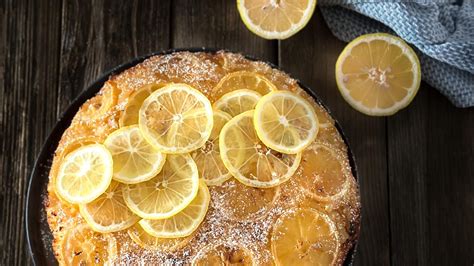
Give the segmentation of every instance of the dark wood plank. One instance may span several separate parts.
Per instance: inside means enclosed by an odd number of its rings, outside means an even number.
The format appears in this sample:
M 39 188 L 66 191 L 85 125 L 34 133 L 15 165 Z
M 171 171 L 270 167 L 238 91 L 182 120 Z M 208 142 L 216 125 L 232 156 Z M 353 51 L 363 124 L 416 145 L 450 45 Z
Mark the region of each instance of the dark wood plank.
M 472 249 L 472 241 L 474 237 L 474 198 L 472 192 L 474 188 L 474 109 L 459 109 L 450 104 L 447 99 L 423 82 L 420 92 L 409 107 L 388 120 L 388 133 L 391 223 L 392 237 L 392 261 L 394 265 L 470 265 L 474 260 Z
M 62 113 L 72 100 L 88 85 L 106 71 L 119 64 L 124 63 L 138 56 L 169 48 L 170 42 L 169 34 L 170 12 L 170 0 L 154 1 L 115 1 L 111 0 L 85 1 L 71 1 L 63 0 L 62 29 L 60 85 L 59 107 L 58 112 Z
M 302 31 L 287 40 L 281 41 L 280 52 L 280 63 L 283 70 L 287 71 L 314 90 L 328 106 L 340 123 L 347 137 L 355 155 L 360 177 L 360 184 L 362 207 L 362 229 L 356 259 L 356 265 L 386 265 L 390 263 L 389 230 L 386 149 L 386 122 L 384 118 L 374 118 L 366 116 L 352 109 L 343 99 L 339 93 L 335 82 L 334 71 L 336 59 L 345 45 L 333 37 L 326 25 L 318 8 L 310 22 Z
M 26 247 L 24 217 L 27 185 L 35 158 L 56 118 L 54 111 L 57 99 L 57 77 L 59 60 L 58 55 L 60 35 L 60 25 L 61 3 L 57 1 L 1 1 L 0 6 L 1 28 L 0 77 L 1 86 L 0 95 L 0 139 L 2 139 L 2 151 L 0 155 L 0 181 L 1 185 L 0 202 L 0 231 L 0 265 L 26 265 L 31 263 Z
M 200 47 L 221 48 L 254 56 L 261 59 L 277 63 L 277 42 L 265 40 L 255 35 L 248 30 L 242 22 L 238 13 L 235 1 L 213 1 L 212 4 L 206 1 L 192 0 L 177 0 L 173 2 L 172 11 L 172 46 L 175 48 Z

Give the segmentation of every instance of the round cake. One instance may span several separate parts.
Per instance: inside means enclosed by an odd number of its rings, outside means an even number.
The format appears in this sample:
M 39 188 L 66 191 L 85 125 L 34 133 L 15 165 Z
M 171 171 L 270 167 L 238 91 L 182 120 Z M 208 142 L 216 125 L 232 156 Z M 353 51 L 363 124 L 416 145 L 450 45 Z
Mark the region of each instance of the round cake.
M 111 76 L 96 95 L 84 103 L 63 135 L 56 150 L 49 177 L 47 208 L 47 219 L 54 238 L 52 249 L 60 265 L 75 265 L 83 263 L 113 264 L 200 265 L 342 265 L 358 238 L 360 225 L 360 206 L 359 189 L 349 162 L 348 148 L 327 111 L 299 86 L 295 79 L 263 62 L 250 60 L 239 54 L 220 51 L 215 53 L 199 52 L 182 52 L 153 56 L 122 72 Z M 59 195 L 56 180 L 65 170 L 64 161 L 72 153 L 84 147 L 110 147 L 107 143 L 115 131 L 129 129 L 143 132 L 142 118 L 129 114 L 142 114 L 145 104 L 153 105 L 150 98 L 160 96 L 155 92 L 169 88 L 169 84 L 203 95 L 209 100 L 214 112 L 214 128 L 218 124 L 219 116 L 225 118 L 220 128 L 230 127 L 233 120 L 238 127 L 246 118 L 253 119 L 255 105 L 246 108 L 245 97 L 263 97 L 262 86 L 267 86 L 283 95 L 287 92 L 298 101 L 307 102 L 317 118 L 315 136 L 296 155 L 258 146 L 253 153 L 271 155 L 277 161 L 294 160 L 292 173 L 277 183 L 248 181 L 226 163 L 209 164 L 209 154 L 223 148 L 222 139 L 215 138 L 215 143 L 206 142 L 189 149 L 183 148 L 188 159 L 195 161 L 199 172 L 199 187 L 205 187 L 210 196 L 207 209 L 195 230 L 181 237 L 155 237 L 146 224 L 162 217 L 145 216 L 131 208 L 134 219 L 120 230 L 99 233 L 84 215 L 83 207 Z M 173 169 L 173 162 L 179 162 L 174 150 L 162 150 L 167 162 L 156 168 Z M 111 186 L 123 186 L 124 194 L 130 195 L 133 186 L 114 173 Z M 218 178 L 211 175 L 217 170 L 226 171 Z M 242 94 L 227 96 L 234 91 L 242 90 Z M 238 99 L 239 105 L 230 105 L 232 99 Z M 151 146 L 166 145 L 166 139 Z M 260 176 L 275 174 L 269 169 Z M 251 156 L 245 155 L 240 161 L 251 160 Z M 253 132 L 254 128 L 242 131 Z M 117 164 L 114 156 L 114 171 Z

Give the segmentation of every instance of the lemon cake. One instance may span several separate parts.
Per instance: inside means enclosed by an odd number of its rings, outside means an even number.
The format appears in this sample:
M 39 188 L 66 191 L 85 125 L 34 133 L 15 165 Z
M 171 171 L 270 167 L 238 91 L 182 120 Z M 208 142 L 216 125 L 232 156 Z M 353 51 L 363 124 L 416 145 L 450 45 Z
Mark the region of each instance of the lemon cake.
M 60 265 L 147 264 L 160 265 L 342 265 L 358 238 L 360 223 L 360 204 L 358 184 L 352 173 L 347 147 L 328 112 L 300 87 L 296 80 L 263 62 L 249 60 L 238 54 L 221 51 L 216 53 L 196 52 L 178 52 L 150 57 L 137 65 L 110 77 L 96 95 L 84 103 L 63 135 L 56 150 L 49 177 L 47 208 L 47 219 L 54 238 L 52 249 Z

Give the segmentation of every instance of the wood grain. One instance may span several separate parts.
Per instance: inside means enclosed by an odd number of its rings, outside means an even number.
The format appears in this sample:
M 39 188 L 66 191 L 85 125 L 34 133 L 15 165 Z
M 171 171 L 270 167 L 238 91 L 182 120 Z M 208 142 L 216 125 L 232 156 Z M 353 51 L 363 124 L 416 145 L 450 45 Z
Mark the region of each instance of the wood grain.
M 174 48 L 187 47 L 197 47 L 220 48 L 251 55 L 261 59 L 277 63 L 277 42 L 265 40 L 253 34 L 247 30 L 241 20 L 236 7 L 235 1 L 215 1 L 211 4 L 203 2 L 199 0 L 177 0 L 173 1 L 172 12 L 172 45 Z
M 355 156 L 358 168 L 362 203 L 362 229 L 356 259 L 356 265 L 386 265 L 390 263 L 389 237 L 388 196 L 386 150 L 386 122 L 384 118 L 376 118 L 368 117 L 354 110 L 343 100 L 338 91 L 334 77 L 334 70 L 337 57 L 345 45 L 333 37 L 324 22 L 318 8 L 309 24 L 295 36 L 287 40 L 281 41 L 280 52 L 280 63 L 283 69 L 290 73 L 315 91 L 321 98 L 341 124 L 350 144 Z
M 57 73 L 59 68 L 58 49 L 60 34 L 60 10 L 61 6 L 59 2 L 21 1 L 2 1 L 1 5 L 2 29 L 1 45 L 2 49 L 0 67 L 2 73 L 0 97 L 1 101 L 0 131 L 2 142 L 2 151 L 0 156 L 1 188 L 0 202 L 1 206 L 0 225 L 1 229 L 0 256 L 0 265 L 23 265 L 30 264 L 30 258 L 26 248 L 24 225 L 24 210 L 28 180 L 35 159 L 56 118 Z
M 474 109 L 455 109 L 445 98 L 426 83 L 422 83 L 421 90 L 410 107 L 389 118 L 388 128 L 389 172 L 392 261 L 393 265 L 471 265 L 474 261 L 474 254 L 471 249 L 474 238 L 474 198 L 473 194 L 474 182 Z
M 348 106 L 339 94 L 334 79 L 334 63 L 344 44 L 333 37 L 324 22 L 318 9 L 306 28 L 292 38 L 280 42 L 261 39 L 246 29 L 239 16 L 234 1 L 164 0 L 160 1 L 148 0 L 119 1 L 107 0 L 55 0 L 45 1 L 23 0 L 5 0 L 0 2 L 0 133 L 2 151 L 0 157 L 0 265 L 30 265 L 31 260 L 27 251 L 24 228 L 24 209 L 29 175 L 41 146 L 58 118 L 76 96 L 103 73 L 117 65 L 140 55 L 173 47 L 206 47 L 223 48 L 251 55 L 275 63 L 313 89 L 329 107 L 342 126 L 354 151 L 359 170 L 362 199 L 362 233 L 356 258 L 356 265 L 471 265 L 474 261 L 472 243 L 474 236 L 474 109 L 457 109 L 431 87 L 423 83 L 419 94 L 408 108 L 389 118 L 373 118 L 360 114 Z

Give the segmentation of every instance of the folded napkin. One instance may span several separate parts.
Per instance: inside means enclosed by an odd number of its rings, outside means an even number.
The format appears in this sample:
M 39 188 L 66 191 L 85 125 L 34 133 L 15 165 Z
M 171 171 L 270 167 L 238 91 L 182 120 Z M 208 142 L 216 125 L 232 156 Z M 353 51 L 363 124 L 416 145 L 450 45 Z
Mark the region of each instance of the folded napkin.
M 334 35 L 341 40 L 348 42 L 363 34 L 377 32 L 385 32 L 397 35 L 412 45 L 420 58 L 422 73 L 422 79 L 437 89 L 448 98 L 456 107 L 474 107 L 474 0 L 440 0 L 436 1 L 428 0 L 371 1 L 363 0 L 319 0 L 319 5 L 325 20 Z

